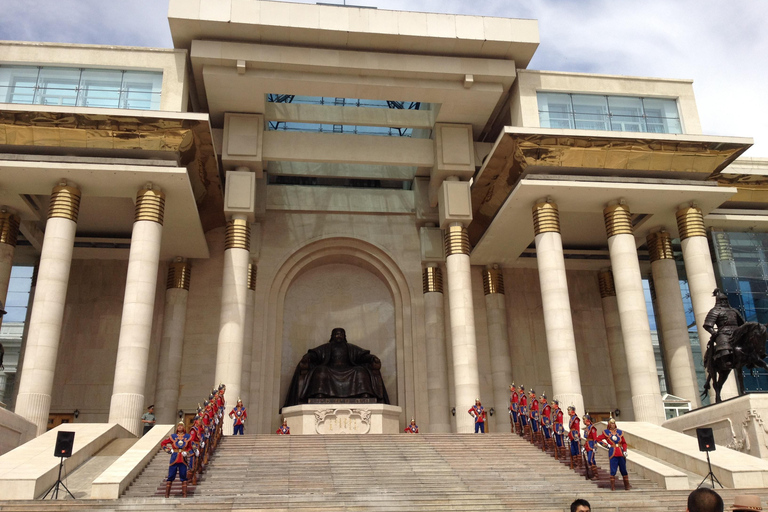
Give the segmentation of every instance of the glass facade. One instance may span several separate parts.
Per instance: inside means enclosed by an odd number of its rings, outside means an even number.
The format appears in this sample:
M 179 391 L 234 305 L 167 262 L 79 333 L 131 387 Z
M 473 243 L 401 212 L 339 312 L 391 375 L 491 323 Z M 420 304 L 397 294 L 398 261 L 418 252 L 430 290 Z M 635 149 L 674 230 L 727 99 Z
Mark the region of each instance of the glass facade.
M 386 136 L 407 137 L 418 137 L 411 128 L 333 124 L 289 122 L 281 121 L 269 121 L 268 130 L 274 130 L 329 133 L 339 133 Z M 268 94 L 267 102 L 305 104 L 348 107 L 414 110 L 420 110 L 423 105 L 419 102 L 409 102 L 326 97 L 322 97 L 276 94 Z M 429 130 L 423 130 L 425 138 L 429 136 Z
M 683 133 L 676 100 L 669 99 L 564 93 L 537 92 L 540 126 L 547 128 L 658 133 Z
M 0 101 L 5 103 L 112 108 L 147 110 L 159 110 L 162 85 L 162 72 L 138 71 L 110 69 L 93 69 L 37 66 L 22 66 L 0 65 Z
M 768 323 L 768 233 L 742 232 L 728 232 L 712 229 L 711 234 L 717 262 L 717 268 L 720 288 L 728 296 L 731 306 L 739 310 L 745 321 L 750 322 Z M 744 369 L 744 385 L 746 391 L 768 391 L 768 372 L 759 369 L 751 371 Z

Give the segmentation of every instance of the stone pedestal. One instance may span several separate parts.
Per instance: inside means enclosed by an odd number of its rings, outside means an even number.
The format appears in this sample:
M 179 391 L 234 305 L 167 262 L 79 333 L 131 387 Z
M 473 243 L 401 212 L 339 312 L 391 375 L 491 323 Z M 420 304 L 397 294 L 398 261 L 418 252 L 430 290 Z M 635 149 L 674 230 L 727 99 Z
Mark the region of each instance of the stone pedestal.
M 716 444 L 764 459 L 768 459 L 768 406 L 768 394 L 750 394 L 726 400 L 721 403 L 702 407 L 687 413 L 682 416 L 665 421 L 663 427 L 696 437 L 696 428 L 709 427 L 713 429 Z
M 282 415 L 286 419 L 292 435 L 345 434 L 395 434 L 400 432 L 400 418 L 402 411 L 402 407 L 382 404 L 308 404 L 283 408 Z

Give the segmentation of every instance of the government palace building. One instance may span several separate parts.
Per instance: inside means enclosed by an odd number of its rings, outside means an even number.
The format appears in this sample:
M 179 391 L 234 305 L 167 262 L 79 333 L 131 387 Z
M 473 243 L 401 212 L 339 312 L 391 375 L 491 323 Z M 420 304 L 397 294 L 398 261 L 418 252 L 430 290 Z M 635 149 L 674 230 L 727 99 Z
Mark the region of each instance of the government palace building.
M 384 9 L 247 0 L 170 0 L 168 13 L 173 49 L 0 41 L 0 297 L 6 309 L 0 339 L 6 351 L 0 381 L 0 455 L 58 426 L 103 425 L 140 436 L 142 414 L 153 404 L 159 426 L 190 420 L 212 389 L 225 383 L 228 408 L 241 398 L 248 410 L 247 434 L 273 434 L 286 418 L 294 433 L 325 433 L 318 404 L 287 407 L 293 376 L 308 350 L 328 342 L 332 329 L 344 328 L 348 342 L 377 355 L 390 404 L 355 402 L 328 429 L 363 425 L 367 432 L 401 432 L 413 417 L 423 433 L 473 433 L 474 419 L 466 411 L 481 399 L 490 433 L 510 433 L 510 384 L 515 383 L 603 421 L 612 416 L 632 434 L 632 425 L 695 436 L 696 427 L 712 427 L 719 445 L 768 459 L 768 435 L 761 422 L 768 417 L 768 372 L 744 370 L 745 395 L 740 398 L 734 375 L 724 384 L 722 405 L 704 392 L 702 358 L 711 334 L 702 327 L 718 287 L 747 322 L 768 323 L 768 158 L 742 157 L 752 138 L 703 134 L 691 78 L 650 78 L 528 69 L 540 41 L 537 20 L 390 11 Z

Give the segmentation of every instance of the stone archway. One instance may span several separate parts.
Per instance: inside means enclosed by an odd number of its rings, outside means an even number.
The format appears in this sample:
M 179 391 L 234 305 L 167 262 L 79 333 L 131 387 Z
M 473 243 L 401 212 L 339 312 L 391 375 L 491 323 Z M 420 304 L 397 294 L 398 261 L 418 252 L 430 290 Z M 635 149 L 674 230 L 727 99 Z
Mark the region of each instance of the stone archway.
M 293 313 L 285 310 L 285 300 L 291 286 L 302 274 L 326 265 L 352 265 L 360 268 L 378 278 L 391 294 L 393 313 L 396 373 L 396 397 L 390 391 L 390 400 L 403 408 L 404 417 L 413 415 L 417 406 L 414 385 L 416 379 L 414 364 L 414 342 L 413 293 L 402 271 L 392 257 L 383 248 L 362 240 L 345 237 L 333 237 L 313 241 L 298 249 L 285 260 L 276 273 L 268 293 L 265 331 L 266 341 L 262 356 L 265 375 L 263 381 L 270 384 L 264 387 L 264 420 L 261 425 L 270 428 L 279 422 L 278 410 L 282 404 L 280 377 L 283 364 L 282 357 L 283 351 L 285 316 Z M 323 342 L 322 338 L 316 342 Z

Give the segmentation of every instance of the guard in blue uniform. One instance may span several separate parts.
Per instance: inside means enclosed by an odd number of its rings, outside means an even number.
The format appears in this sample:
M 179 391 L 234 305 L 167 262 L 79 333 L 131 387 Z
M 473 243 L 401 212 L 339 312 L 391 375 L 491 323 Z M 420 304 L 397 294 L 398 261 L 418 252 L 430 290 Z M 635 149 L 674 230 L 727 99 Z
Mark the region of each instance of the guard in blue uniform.
M 169 497 L 172 484 L 176 477 L 177 472 L 182 483 L 182 493 L 183 497 L 187 497 L 187 459 L 191 455 L 192 449 L 191 436 L 186 432 L 186 428 L 183 422 L 178 422 L 175 433 L 171 435 L 160 444 L 163 450 L 170 454 L 169 470 L 166 484 L 165 497 Z
M 569 406 L 567 409 L 569 417 L 569 429 L 568 436 L 570 444 L 570 453 L 571 457 L 570 464 L 571 470 L 577 465 L 581 465 L 580 450 L 580 421 L 574 406 Z

